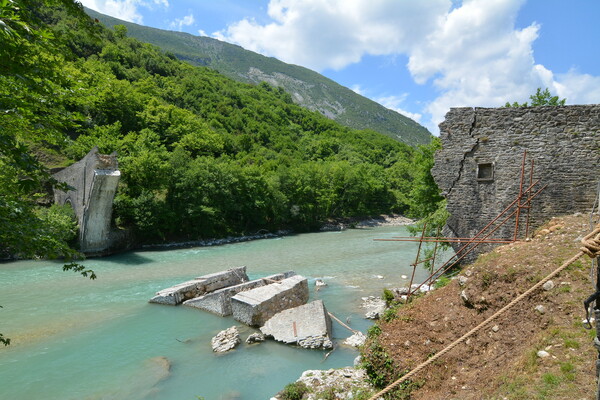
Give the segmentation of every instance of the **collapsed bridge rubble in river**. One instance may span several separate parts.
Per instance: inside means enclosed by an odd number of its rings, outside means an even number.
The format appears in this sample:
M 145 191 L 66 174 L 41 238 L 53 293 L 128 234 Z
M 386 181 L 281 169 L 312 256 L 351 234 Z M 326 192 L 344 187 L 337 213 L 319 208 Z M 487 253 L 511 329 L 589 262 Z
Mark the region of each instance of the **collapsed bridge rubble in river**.
M 277 340 L 307 348 L 330 348 L 332 331 L 330 318 L 322 302 L 313 302 L 307 305 L 309 294 L 307 278 L 290 271 L 271 275 L 260 279 L 250 280 L 246 272 L 246 267 L 242 266 L 202 276 L 159 291 L 148 302 L 166 305 L 183 305 L 196 308 L 222 316 L 232 316 L 236 320 L 250 326 L 257 327 L 270 326 L 267 335 Z M 277 320 L 277 324 L 268 324 L 272 320 Z

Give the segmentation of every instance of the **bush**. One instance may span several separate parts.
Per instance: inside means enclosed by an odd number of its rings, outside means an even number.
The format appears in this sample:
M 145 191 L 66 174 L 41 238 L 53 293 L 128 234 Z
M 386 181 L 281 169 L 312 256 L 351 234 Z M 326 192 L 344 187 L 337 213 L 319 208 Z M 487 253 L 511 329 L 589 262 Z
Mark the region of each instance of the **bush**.
M 305 394 L 309 392 L 309 388 L 302 382 L 294 382 L 285 386 L 281 394 L 281 400 L 301 400 Z
M 394 302 L 395 298 L 394 293 L 390 290 L 384 287 L 382 295 L 382 299 L 386 302 L 386 306 L 389 306 Z

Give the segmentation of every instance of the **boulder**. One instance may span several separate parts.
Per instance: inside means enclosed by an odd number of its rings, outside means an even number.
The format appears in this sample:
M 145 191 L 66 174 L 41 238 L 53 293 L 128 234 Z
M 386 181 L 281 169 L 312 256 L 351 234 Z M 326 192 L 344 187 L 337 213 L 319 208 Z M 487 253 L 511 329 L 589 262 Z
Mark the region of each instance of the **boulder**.
M 555 286 L 555 285 L 553 281 L 549 280 L 550 281 L 545 282 L 542 287 L 545 291 L 548 291 L 552 290 Z
M 351 336 L 346 339 L 343 343 L 343 344 L 354 347 L 359 347 L 363 345 L 366 341 L 366 336 L 361 332 L 356 332 Z
M 245 342 L 248 344 L 259 343 L 264 341 L 265 339 L 265 335 L 261 333 L 256 332 L 249 335 Z
M 365 308 L 367 310 L 364 318 L 371 319 L 377 319 L 384 313 L 386 306 L 386 302 L 382 299 L 378 297 L 372 296 L 363 297 L 362 308 Z
M 309 295 L 307 279 L 299 275 L 295 275 L 291 277 L 278 282 L 239 293 L 232 297 L 231 307 L 234 319 L 245 324 L 252 326 L 263 326 L 267 320 L 276 314 L 284 310 L 302 305 L 308 301 Z
M 186 282 L 159 291 L 149 302 L 170 305 L 177 305 L 187 300 L 224 287 L 235 285 L 248 281 L 248 277 L 246 273 L 246 266 L 233 268 L 215 273 L 202 276 Z
M 266 336 L 273 337 L 275 340 L 290 344 L 297 344 L 302 347 L 307 348 L 332 348 L 333 344 L 330 339 L 332 330 L 331 320 L 325 307 L 321 300 L 317 300 L 310 303 L 279 312 L 268 320 L 260 329 Z
M 213 352 L 225 352 L 230 350 L 234 348 L 241 342 L 239 333 L 236 326 L 232 327 L 218 333 L 211 341 Z
M 315 282 L 315 286 L 318 287 L 323 287 L 328 286 L 327 283 L 326 283 L 321 279 L 316 279 Z

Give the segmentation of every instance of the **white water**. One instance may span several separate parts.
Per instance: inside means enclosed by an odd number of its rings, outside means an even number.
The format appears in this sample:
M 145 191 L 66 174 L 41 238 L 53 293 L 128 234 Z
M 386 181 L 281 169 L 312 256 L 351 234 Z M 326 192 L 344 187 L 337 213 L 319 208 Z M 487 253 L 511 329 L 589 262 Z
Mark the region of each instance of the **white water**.
M 309 278 L 312 299 L 323 299 L 328 310 L 344 321 L 348 318 L 353 328 L 365 332 L 372 323 L 363 318 L 364 311 L 360 309 L 361 297 L 381 294 L 383 287 L 396 287 L 408 284 L 400 275 L 410 275 L 417 245 L 409 242 L 379 242 L 372 239 L 407 235 L 404 227 L 381 227 L 338 232 L 306 234 L 213 247 L 163 251 L 135 252 L 84 262 L 99 275 L 95 282 L 69 272 L 62 272 L 60 262 L 28 261 L 0 264 L 0 306 L 0 332 L 13 340 L 11 346 L 0 348 L 0 399 L 198 399 L 268 399 L 307 369 L 328 369 L 351 365 L 358 352 L 340 344 L 350 333 L 334 322 L 334 341 L 340 345 L 325 361 L 323 351 L 301 349 L 271 341 L 256 345 L 240 345 L 236 350 L 220 355 L 212 353 L 209 340 L 221 330 L 236 324 L 240 328 L 243 340 L 254 331 L 230 318 L 222 318 L 196 309 L 149 304 L 147 300 L 158 290 L 195 277 L 236 266 L 246 265 L 251 279 L 291 269 Z M 314 278 L 322 278 L 330 285 L 314 293 Z M 420 282 L 428 273 L 418 268 L 416 280 Z M 165 358 L 171 364 L 170 371 L 165 368 Z

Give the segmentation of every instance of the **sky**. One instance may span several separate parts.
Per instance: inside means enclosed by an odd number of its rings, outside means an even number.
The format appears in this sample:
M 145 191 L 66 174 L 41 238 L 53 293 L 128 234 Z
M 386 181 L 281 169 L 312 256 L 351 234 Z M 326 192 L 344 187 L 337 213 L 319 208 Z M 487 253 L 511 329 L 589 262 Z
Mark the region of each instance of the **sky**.
M 83 5 L 108 15 L 147 26 L 213 37 L 280 60 L 309 68 L 387 107 L 416 120 L 437 135 L 438 125 L 451 107 L 497 107 L 509 102 L 525 102 L 539 88 L 548 88 L 552 94 L 566 99 L 567 104 L 600 104 L 600 1 L 594 0 L 80 0 Z

